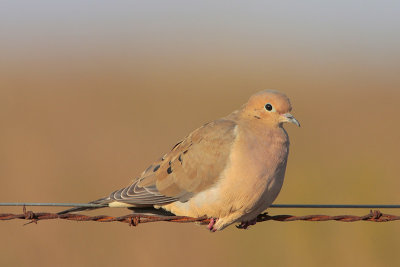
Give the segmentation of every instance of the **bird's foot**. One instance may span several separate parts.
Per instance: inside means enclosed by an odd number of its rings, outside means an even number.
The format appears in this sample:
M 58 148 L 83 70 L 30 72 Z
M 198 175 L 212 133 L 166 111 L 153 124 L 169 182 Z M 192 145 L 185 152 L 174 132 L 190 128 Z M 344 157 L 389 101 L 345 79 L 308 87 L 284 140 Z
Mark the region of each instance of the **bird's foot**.
M 216 218 L 210 218 L 210 221 L 207 227 L 211 232 L 215 232 L 216 230 L 214 227 L 214 226 L 218 219 Z
M 245 221 L 240 223 L 241 224 L 237 226 L 237 228 L 242 229 L 248 229 L 248 227 L 256 224 L 257 222 L 257 218 L 255 218 L 249 221 Z

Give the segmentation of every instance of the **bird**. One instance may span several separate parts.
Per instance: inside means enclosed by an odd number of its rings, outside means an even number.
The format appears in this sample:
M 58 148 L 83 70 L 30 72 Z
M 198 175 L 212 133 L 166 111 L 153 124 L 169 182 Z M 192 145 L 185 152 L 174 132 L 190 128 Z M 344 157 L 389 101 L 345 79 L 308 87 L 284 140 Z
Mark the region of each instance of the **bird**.
M 300 126 L 300 122 L 290 113 L 292 108 L 289 98 L 283 93 L 273 90 L 263 90 L 251 96 L 247 102 L 240 108 L 227 116 L 205 124 L 192 132 L 175 145 L 169 152 L 149 166 L 141 175 L 133 180 L 128 186 L 113 192 L 109 196 L 90 202 L 105 207 L 126 207 L 139 214 L 148 213 L 152 214 L 210 218 L 210 222 L 207 227 L 211 232 L 219 231 L 234 223 L 239 223 L 238 227 L 246 229 L 250 226 L 255 224 L 257 216 L 269 207 L 277 197 L 283 184 L 289 151 L 289 137 L 282 125 L 287 122 Z M 61 214 L 99 208 L 97 207 L 78 207 L 62 211 L 57 214 Z

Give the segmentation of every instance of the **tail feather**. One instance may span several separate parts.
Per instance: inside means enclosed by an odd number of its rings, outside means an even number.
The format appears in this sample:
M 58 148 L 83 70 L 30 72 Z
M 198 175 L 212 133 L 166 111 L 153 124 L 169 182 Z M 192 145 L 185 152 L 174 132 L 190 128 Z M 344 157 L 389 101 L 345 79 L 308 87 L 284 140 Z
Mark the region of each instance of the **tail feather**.
M 89 203 L 89 204 L 93 204 L 104 205 L 101 207 L 76 207 L 65 210 L 57 213 L 59 215 L 75 212 L 78 212 L 86 210 L 92 210 L 101 208 L 106 207 L 108 207 L 108 203 L 110 202 L 110 198 L 108 197 L 104 198 L 103 198 L 90 202 Z

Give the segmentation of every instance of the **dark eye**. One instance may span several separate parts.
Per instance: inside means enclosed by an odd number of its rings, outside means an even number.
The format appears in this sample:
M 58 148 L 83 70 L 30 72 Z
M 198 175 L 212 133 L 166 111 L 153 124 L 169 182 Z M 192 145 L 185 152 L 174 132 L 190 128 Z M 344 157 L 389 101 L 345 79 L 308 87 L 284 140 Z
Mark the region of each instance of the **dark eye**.
M 272 111 L 273 109 L 272 105 L 268 103 L 268 104 L 265 105 L 265 109 L 268 111 Z

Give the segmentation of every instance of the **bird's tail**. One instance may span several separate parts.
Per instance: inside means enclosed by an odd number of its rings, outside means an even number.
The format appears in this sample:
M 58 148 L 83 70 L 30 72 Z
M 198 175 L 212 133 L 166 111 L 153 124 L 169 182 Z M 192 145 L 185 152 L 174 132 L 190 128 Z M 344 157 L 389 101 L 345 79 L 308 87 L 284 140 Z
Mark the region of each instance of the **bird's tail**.
M 105 197 L 88 203 L 88 204 L 92 204 L 103 205 L 99 207 L 77 207 L 68 209 L 57 213 L 59 215 L 65 214 L 68 213 L 77 212 L 87 210 L 92 210 L 101 208 L 106 207 L 108 207 L 108 203 L 110 202 L 110 198 L 109 197 Z

